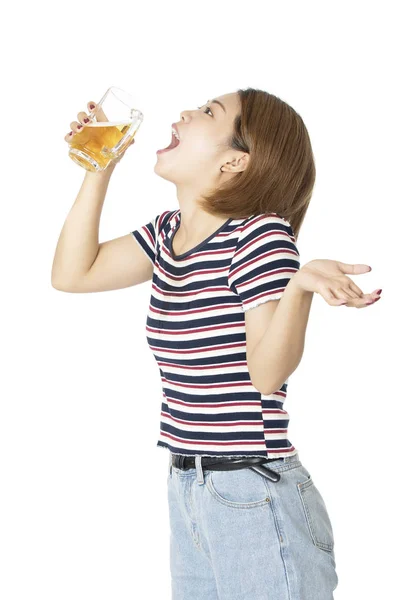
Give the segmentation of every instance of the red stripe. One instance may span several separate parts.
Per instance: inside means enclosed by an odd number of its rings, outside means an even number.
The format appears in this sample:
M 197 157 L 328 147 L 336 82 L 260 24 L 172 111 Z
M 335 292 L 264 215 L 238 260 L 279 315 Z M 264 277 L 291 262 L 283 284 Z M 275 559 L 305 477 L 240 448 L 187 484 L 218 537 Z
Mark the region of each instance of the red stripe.
M 248 268 L 251 264 L 257 263 L 261 265 L 265 262 L 268 262 L 266 259 L 275 254 L 289 253 L 294 255 L 297 259 L 298 255 L 294 250 L 290 249 L 284 249 L 281 248 L 265 252 L 259 255 L 251 260 L 246 262 L 238 267 L 234 268 L 230 273 L 230 277 L 241 271 Z M 268 275 L 290 270 L 295 271 L 292 267 L 287 267 L 268 271 Z
M 146 235 L 149 239 L 150 245 L 153 250 L 154 250 L 155 245 L 155 241 L 152 236 L 150 232 L 150 231 L 147 226 L 143 226 L 142 228 L 144 231 Z

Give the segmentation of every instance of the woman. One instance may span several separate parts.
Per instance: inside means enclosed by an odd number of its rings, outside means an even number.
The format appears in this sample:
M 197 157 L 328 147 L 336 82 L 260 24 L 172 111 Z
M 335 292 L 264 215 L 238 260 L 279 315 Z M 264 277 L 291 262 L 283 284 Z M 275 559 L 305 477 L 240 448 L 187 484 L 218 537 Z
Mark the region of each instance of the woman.
M 300 267 L 297 237 L 311 198 L 316 175 L 310 139 L 301 117 L 282 100 L 264 91 L 250 88 L 218 97 L 196 110 L 182 111 L 180 123 L 174 124 L 170 147 L 157 153 L 156 173 L 176 185 L 179 209 L 165 211 L 128 235 L 98 245 L 98 223 L 109 179 L 116 162 L 103 173 L 88 173 L 60 236 L 53 266 L 53 287 L 66 291 L 89 292 L 123 288 L 152 279 L 152 291 L 147 319 L 147 340 L 159 366 L 163 391 L 158 446 L 169 450 L 168 493 L 170 524 L 170 559 L 173 600 L 331 600 L 338 581 L 335 565 L 333 530 L 324 501 L 288 436 L 289 416 L 284 407 L 289 377 L 300 363 L 313 293 L 319 293 L 329 305 L 361 308 L 379 299 L 380 290 L 365 295 L 349 276 L 369 272 L 369 267 L 318 258 Z M 88 122 L 86 113 L 81 111 L 66 137 L 67 141 Z M 96 115 L 98 121 L 106 118 L 100 108 Z M 82 239 L 79 250 L 73 240 Z

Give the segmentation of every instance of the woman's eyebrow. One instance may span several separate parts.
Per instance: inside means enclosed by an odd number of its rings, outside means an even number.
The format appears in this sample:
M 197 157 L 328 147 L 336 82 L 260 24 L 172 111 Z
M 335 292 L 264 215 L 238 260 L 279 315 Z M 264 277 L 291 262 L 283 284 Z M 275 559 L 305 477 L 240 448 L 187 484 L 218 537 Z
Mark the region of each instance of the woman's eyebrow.
M 211 99 L 211 103 L 215 103 L 221 106 L 221 107 L 224 111 L 226 114 L 226 110 L 224 106 L 219 100 L 215 99 L 213 99 L 212 101 Z M 208 102 L 210 102 L 210 101 L 209 99 Z

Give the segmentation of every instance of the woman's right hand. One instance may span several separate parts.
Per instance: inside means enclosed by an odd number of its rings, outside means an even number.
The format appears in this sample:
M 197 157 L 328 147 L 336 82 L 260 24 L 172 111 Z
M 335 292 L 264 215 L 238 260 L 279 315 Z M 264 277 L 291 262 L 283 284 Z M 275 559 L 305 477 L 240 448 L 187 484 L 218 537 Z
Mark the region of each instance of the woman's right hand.
M 86 125 L 94 121 L 108 121 L 108 120 L 101 106 L 98 106 L 94 101 L 90 101 L 86 104 L 92 116 L 83 111 L 77 114 L 78 121 L 72 121 L 70 125 L 71 131 L 63 139 L 69 143 L 72 140 L 76 133 L 80 133 Z M 104 171 L 99 171 L 99 173 L 106 171 L 112 171 L 117 163 L 119 162 L 124 155 L 127 149 L 136 141 L 133 137 L 131 142 L 122 154 L 115 159 L 111 160 Z

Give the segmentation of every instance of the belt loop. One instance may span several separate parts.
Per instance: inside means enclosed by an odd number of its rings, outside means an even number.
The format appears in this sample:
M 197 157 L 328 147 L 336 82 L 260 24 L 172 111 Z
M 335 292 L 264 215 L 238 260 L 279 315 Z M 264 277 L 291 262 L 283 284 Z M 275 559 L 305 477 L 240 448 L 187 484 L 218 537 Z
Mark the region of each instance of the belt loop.
M 195 462 L 197 479 L 197 483 L 200 485 L 204 484 L 204 476 L 201 461 L 201 456 L 196 454 L 195 458 Z

